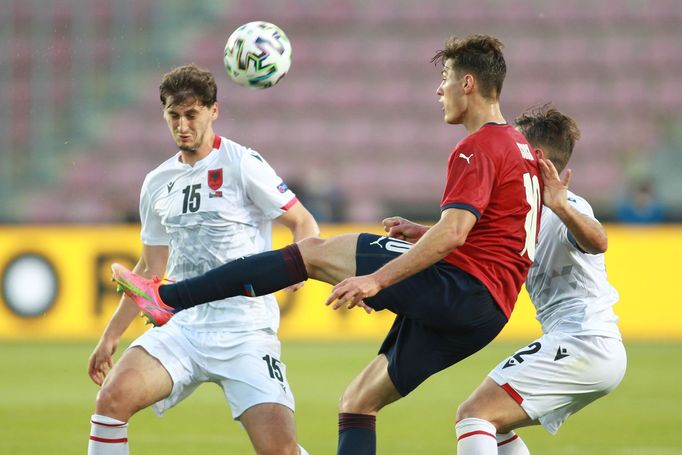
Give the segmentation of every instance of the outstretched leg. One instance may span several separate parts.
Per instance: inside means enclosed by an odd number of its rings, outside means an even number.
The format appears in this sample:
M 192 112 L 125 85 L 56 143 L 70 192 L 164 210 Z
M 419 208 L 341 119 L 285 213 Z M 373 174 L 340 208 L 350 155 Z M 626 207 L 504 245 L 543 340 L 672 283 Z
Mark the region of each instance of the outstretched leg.
M 172 284 L 163 285 L 158 277 L 148 279 L 137 275 L 119 264 L 112 264 L 113 278 L 153 324 L 158 326 L 166 323 L 175 312 L 202 304 L 240 295 L 253 296 L 267 295 L 311 278 L 332 284 L 336 284 L 349 277 L 356 275 L 356 259 L 358 239 L 362 235 L 375 240 L 370 245 L 386 238 L 368 234 L 346 234 L 327 239 L 308 238 L 279 250 L 265 252 L 251 256 L 237 259 L 198 276 Z M 368 262 L 369 268 L 365 265 L 362 274 L 371 273 L 395 257 L 395 252 L 387 254 L 379 244 L 377 252 L 369 255 L 380 259 Z
M 232 261 L 197 277 L 173 284 L 160 286 L 159 295 L 164 303 L 176 309 L 182 309 L 238 295 L 248 295 L 257 296 L 269 294 L 310 278 L 334 284 L 355 273 L 355 255 L 357 235 L 342 235 L 328 239 L 308 238 L 279 250 L 266 252 Z

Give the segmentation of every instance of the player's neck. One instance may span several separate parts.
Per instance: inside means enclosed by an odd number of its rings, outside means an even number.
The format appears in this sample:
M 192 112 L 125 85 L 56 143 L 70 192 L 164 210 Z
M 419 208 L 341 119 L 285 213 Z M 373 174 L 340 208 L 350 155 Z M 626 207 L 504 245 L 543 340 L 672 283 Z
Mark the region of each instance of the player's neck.
M 184 163 L 193 166 L 198 162 L 210 154 L 213 149 L 213 145 L 215 140 L 215 134 L 212 130 L 208 130 L 204 136 L 204 139 L 198 149 L 191 151 L 181 150 L 180 160 Z
M 486 100 L 482 100 L 469 108 L 467 115 L 463 122 L 462 122 L 468 133 L 471 134 L 478 130 L 484 125 L 488 123 L 505 124 L 506 122 L 501 112 L 500 107 L 498 102 L 490 102 Z

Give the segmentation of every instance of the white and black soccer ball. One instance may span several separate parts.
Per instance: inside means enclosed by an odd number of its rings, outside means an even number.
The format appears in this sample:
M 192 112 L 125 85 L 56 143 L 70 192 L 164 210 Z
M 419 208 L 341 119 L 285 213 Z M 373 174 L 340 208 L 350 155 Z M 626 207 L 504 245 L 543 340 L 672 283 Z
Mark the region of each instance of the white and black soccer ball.
M 285 33 L 278 27 L 271 23 L 260 21 L 245 23 L 235 30 L 228 39 L 224 51 L 224 63 L 226 71 L 230 78 L 239 84 L 246 87 L 261 89 L 273 86 L 286 75 L 291 65 L 292 51 L 291 44 Z

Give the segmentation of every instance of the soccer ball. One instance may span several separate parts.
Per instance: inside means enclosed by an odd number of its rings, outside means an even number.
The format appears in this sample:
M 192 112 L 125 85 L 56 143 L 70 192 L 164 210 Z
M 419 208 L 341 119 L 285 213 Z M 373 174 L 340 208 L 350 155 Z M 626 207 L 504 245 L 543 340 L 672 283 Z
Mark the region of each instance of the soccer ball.
M 239 84 L 246 87 L 261 89 L 273 86 L 287 74 L 291 64 L 292 50 L 290 42 L 284 32 L 277 26 L 268 22 L 257 21 L 244 24 L 235 30 L 228 39 L 224 51 L 224 63 L 226 71 L 230 78 Z

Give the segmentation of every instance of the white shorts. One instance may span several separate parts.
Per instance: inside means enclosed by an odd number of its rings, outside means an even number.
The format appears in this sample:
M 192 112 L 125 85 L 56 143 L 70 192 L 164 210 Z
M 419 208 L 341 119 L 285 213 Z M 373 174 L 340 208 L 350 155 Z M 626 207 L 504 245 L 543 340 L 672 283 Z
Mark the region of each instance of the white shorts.
M 186 330 L 171 321 L 163 326 L 150 329 L 133 342 L 129 347 L 140 346 L 161 362 L 172 378 L 173 386 L 170 395 L 152 406 L 157 415 L 161 415 L 191 394 L 201 383 L 210 382 L 218 384 L 222 389 L 235 419 L 252 406 L 263 403 L 279 403 L 294 411 L 294 398 L 286 378 L 286 365 L 280 361 L 281 348 L 280 343 L 275 333 L 268 329 L 243 332 L 195 332 Z
M 619 385 L 625 373 L 627 360 L 624 345 L 620 339 L 598 336 L 577 336 L 569 334 L 556 333 L 545 335 L 500 363 L 490 372 L 489 377 L 508 392 L 521 406 L 531 419 L 539 421 L 549 433 L 555 434 L 566 419 L 593 401 L 609 393 Z

